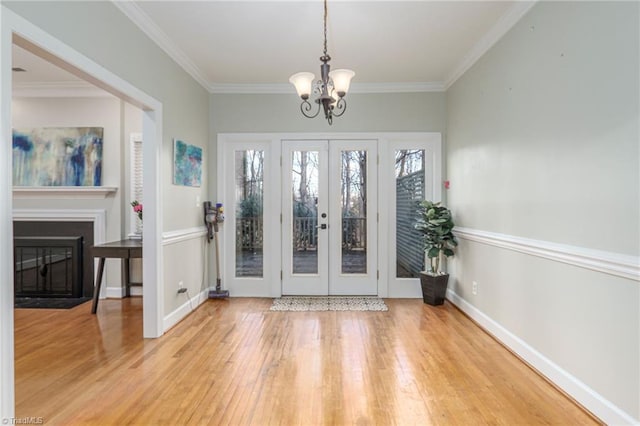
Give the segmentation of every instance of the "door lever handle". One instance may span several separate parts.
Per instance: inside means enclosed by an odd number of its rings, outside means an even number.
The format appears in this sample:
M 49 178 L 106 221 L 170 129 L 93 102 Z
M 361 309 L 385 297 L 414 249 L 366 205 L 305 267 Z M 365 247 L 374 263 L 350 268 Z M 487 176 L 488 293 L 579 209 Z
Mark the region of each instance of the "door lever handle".
M 317 226 L 316 225 L 316 229 L 327 229 L 327 224 L 322 224 Z

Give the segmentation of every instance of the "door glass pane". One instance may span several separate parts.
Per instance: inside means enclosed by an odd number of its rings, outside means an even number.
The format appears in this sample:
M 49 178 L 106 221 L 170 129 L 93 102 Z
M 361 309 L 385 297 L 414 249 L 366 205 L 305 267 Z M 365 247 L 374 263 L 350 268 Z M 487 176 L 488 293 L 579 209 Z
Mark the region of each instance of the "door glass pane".
M 235 152 L 235 178 L 236 186 L 235 190 L 236 210 L 236 260 L 235 271 L 237 277 L 263 277 L 263 188 L 264 166 L 264 151 L 247 150 Z
M 318 235 L 317 231 L 318 219 L 317 211 L 319 176 L 319 170 L 318 163 L 320 154 L 316 151 L 293 151 L 292 156 L 292 167 L 291 171 L 292 183 L 291 193 L 292 199 L 292 250 L 292 274 L 318 274 L 318 254 L 317 249 Z
M 367 182 L 367 151 L 342 151 L 341 156 L 341 209 L 342 215 L 341 250 L 341 273 L 346 274 L 365 274 L 367 270 L 367 196 L 366 192 Z
M 419 272 L 424 270 L 424 254 L 422 236 L 414 227 L 417 217 L 417 205 L 424 199 L 425 189 L 425 150 L 395 150 L 396 203 L 396 277 L 401 278 L 412 278 L 419 277 Z

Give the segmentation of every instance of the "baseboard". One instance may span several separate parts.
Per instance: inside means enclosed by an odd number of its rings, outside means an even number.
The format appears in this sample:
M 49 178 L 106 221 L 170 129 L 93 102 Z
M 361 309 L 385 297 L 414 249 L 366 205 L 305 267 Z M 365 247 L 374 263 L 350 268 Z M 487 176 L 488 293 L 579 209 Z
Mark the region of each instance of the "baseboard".
M 202 291 L 195 296 L 190 299 L 191 300 L 185 298 L 186 302 L 184 303 L 178 308 L 163 318 L 163 329 L 165 333 L 171 328 L 192 312 L 192 305 L 194 310 L 201 304 L 208 299 L 208 295 L 209 289 L 207 289 Z M 189 293 L 183 293 L 186 295 Z
M 115 287 L 116 286 L 112 287 L 106 287 L 106 298 L 123 298 L 125 295 L 125 290 L 123 287 L 119 286 Z
M 486 331 L 524 360 L 533 368 L 593 414 L 608 425 L 638 425 L 639 421 L 619 408 L 585 384 L 573 376 L 498 323 L 451 290 L 447 290 L 447 299 L 455 305 Z
M 112 298 L 116 299 L 125 298 L 125 287 L 115 286 L 113 287 L 106 287 L 106 298 Z M 143 296 L 143 290 L 141 286 L 132 286 L 130 289 L 130 296 Z

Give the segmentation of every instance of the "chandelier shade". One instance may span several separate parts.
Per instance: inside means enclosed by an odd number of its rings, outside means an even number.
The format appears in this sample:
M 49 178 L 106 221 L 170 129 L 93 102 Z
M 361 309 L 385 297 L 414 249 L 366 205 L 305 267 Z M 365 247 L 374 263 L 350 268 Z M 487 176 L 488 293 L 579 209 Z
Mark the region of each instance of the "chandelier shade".
M 308 99 L 311 93 L 312 89 L 312 84 L 315 77 L 313 73 L 307 72 L 300 72 L 293 75 L 289 78 L 289 82 L 294 85 L 297 93 L 302 99 Z
M 341 97 L 345 96 L 349 89 L 351 79 L 355 76 L 355 72 L 351 70 L 345 69 L 338 69 L 330 72 L 329 77 L 332 81 L 335 92 Z
M 327 53 L 327 0 L 324 0 L 324 45 L 323 56 L 320 57 L 321 67 L 320 79 L 315 81 L 315 77 L 313 73 L 309 72 L 299 72 L 293 75 L 289 78 L 289 82 L 294 85 L 298 95 L 302 100 L 300 107 L 302 113 L 305 117 L 312 118 L 316 117 L 322 109 L 329 124 L 331 125 L 334 117 L 339 117 L 343 115 L 346 109 L 346 102 L 344 98 L 348 92 L 351 80 L 355 75 L 354 71 L 346 69 L 339 69 L 330 71 L 330 67 L 329 62 L 331 58 Z M 312 102 L 318 105 L 315 111 L 309 99 L 312 94 L 317 96 Z

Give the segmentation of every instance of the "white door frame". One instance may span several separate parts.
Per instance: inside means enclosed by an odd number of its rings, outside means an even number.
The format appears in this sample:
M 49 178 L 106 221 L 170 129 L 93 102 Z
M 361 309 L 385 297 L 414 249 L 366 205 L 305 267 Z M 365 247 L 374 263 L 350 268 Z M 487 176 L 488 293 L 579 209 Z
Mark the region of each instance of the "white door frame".
M 11 141 L 11 110 L 12 94 L 11 55 L 13 42 L 45 56 L 57 65 L 81 75 L 84 79 L 143 110 L 144 158 L 144 181 L 149 182 L 162 182 L 162 103 L 142 91 L 7 8 L 0 4 L 0 140 Z M 0 378 L 0 418 L 11 418 L 15 417 L 14 368 L 13 266 L 12 197 L 12 144 L 4 143 L 0 148 L 0 198 L 0 230 L 3 237 L 0 241 Z M 163 295 L 162 246 L 159 238 L 162 221 L 162 205 L 161 188 L 157 185 L 145 185 L 144 192 L 145 204 L 150 214 L 145 216 L 143 273 L 146 282 L 154 284 L 143 286 L 143 336 L 148 339 L 163 335 Z
M 267 172 L 275 187 L 280 188 L 281 176 L 280 158 L 281 158 L 281 140 L 334 140 L 377 139 L 380 158 L 378 173 L 378 206 L 389 206 L 395 204 L 395 186 L 391 184 L 395 179 L 393 174 L 394 160 L 391 156 L 392 150 L 402 145 L 411 146 L 419 144 L 432 154 L 432 191 L 434 200 L 439 201 L 442 196 L 442 141 L 441 134 L 436 132 L 359 132 L 315 133 L 218 133 L 217 155 L 218 171 L 217 187 L 218 201 L 222 201 L 227 207 L 234 202 L 232 195 L 225 191 L 225 179 L 230 176 L 231 169 L 225 162 L 225 151 L 236 144 L 251 147 L 253 142 L 267 142 L 271 151 L 270 171 Z M 231 294 L 237 296 L 281 297 L 282 293 L 280 269 L 274 267 L 262 283 L 256 282 L 255 293 L 238 291 L 228 279 L 234 272 L 227 267 L 229 252 L 235 247 L 231 247 L 233 226 L 224 225 L 219 236 L 224 248 L 221 252 L 221 264 L 224 287 L 226 282 Z M 384 251 L 379 249 L 377 263 L 379 272 L 378 297 L 422 297 L 418 279 L 406 279 L 398 280 L 391 275 L 395 273 L 395 266 L 390 264 L 389 258 Z M 396 220 L 388 208 L 378 208 L 379 223 L 388 225 L 378 227 L 378 247 L 384 247 L 390 252 L 394 252 L 390 246 L 391 231 L 395 232 L 395 228 L 391 229 L 391 219 Z M 280 230 L 280 210 L 271 208 L 272 214 L 266 215 L 264 227 Z M 265 258 L 265 264 L 282 265 L 282 251 L 279 246 L 268 251 L 269 259 Z M 281 194 L 277 194 L 276 200 L 280 200 Z M 231 216 L 226 218 L 231 222 Z

